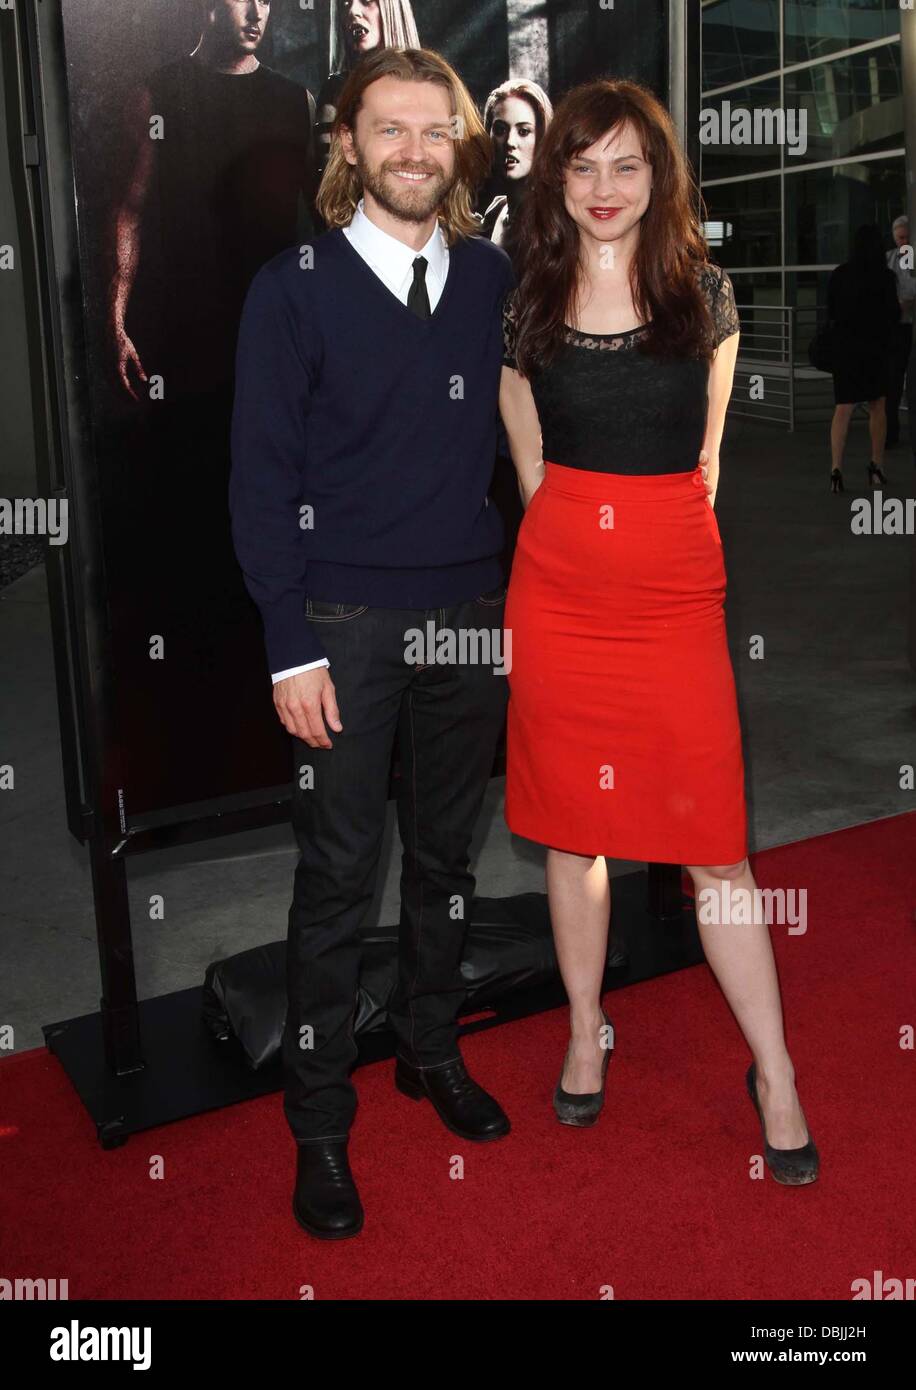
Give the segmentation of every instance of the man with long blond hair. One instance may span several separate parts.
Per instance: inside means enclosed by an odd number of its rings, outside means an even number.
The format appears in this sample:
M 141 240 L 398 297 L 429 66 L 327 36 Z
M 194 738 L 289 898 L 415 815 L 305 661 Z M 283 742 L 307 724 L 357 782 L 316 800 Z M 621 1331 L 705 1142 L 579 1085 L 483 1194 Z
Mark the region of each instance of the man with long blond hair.
M 364 1219 L 346 1148 L 357 1097 L 348 1076 L 357 1056 L 353 1027 L 360 963 L 359 933 L 373 900 L 395 738 L 400 754 L 399 828 L 403 844 L 398 980 L 388 1013 L 397 1037 L 396 1086 L 411 1099 L 429 1099 L 446 1127 L 466 1140 L 492 1140 L 509 1131 L 500 1105 L 467 1075 L 457 1044 L 457 1015 L 464 998 L 460 964 L 475 882 L 469 870 L 470 841 L 492 767 L 506 707 L 505 663 L 467 657 L 469 633 L 501 648 L 503 604 L 502 523 L 487 494 L 494 465 L 501 356 L 501 307 L 514 280 L 506 253 L 478 236 L 472 197 L 489 164 L 488 140 L 472 100 L 454 70 L 432 51 L 383 49 L 361 62 L 344 87 L 318 206 L 329 230 L 309 245 L 283 252 L 260 269 L 247 296 L 238 344 L 230 495 L 235 545 L 249 590 L 262 611 L 277 714 L 294 741 L 293 822 L 300 850 L 289 921 L 285 1112 L 298 1148 L 293 1211 L 301 1227 L 323 1239 L 356 1235 Z M 420 650 L 415 636 L 433 628 L 437 641 Z M 452 656 L 440 656 L 442 635 L 452 639 Z

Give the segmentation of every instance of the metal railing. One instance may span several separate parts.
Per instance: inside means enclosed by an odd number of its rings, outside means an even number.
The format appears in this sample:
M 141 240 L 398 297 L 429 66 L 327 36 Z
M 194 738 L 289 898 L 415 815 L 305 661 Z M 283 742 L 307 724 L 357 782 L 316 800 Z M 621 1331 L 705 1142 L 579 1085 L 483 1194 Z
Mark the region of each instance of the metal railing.
M 832 385 L 830 376 L 812 369 L 807 359 L 807 347 L 817 327 L 818 311 L 814 308 L 797 308 L 785 305 L 738 304 L 741 338 L 729 413 L 744 418 L 781 425 L 793 432 L 802 413 L 810 419 L 828 418 L 832 408 Z
M 729 408 L 730 414 L 765 422 L 784 424 L 790 431 L 794 430 L 796 413 L 794 360 L 795 352 L 795 310 L 790 306 L 738 305 L 741 335 L 734 387 Z

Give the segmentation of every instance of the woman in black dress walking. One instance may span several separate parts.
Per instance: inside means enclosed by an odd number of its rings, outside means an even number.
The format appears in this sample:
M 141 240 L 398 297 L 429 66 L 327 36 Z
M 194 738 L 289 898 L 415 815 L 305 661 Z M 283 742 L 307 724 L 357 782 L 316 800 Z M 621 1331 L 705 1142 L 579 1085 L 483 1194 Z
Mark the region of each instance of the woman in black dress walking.
M 833 327 L 833 375 L 835 407 L 831 428 L 831 491 L 843 492 L 843 458 L 850 419 L 857 403 L 868 402 L 872 454 L 867 470 L 869 485 L 874 488 L 888 482 L 882 470 L 886 435 L 885 400 L 888 386 L 889 354 L 900 316 L 895 277 L 887 266 L 880 231 L 875 225 L 864 225 L 856 231 L 852 257 L 833 271 L 828 286 L 828 314 Z

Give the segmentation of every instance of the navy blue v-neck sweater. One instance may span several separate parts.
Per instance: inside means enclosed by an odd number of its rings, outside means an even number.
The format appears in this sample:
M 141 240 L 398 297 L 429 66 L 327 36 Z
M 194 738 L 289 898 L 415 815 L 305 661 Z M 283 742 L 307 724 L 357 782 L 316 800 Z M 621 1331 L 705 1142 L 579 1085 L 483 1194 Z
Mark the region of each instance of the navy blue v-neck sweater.
M 304 611 L 304 598 L 419 609 L 463 602 L 497 586 L 502 579 L 503 524 L 488 498 L 497 442 L 498 392 L 503 350 L 500 308 L 515 279 L 503 250 L 478 236 L 451 245 L 445 286 L 432 318 L 420 320 L 388 290 L 338 228 L 271 258 L 254 276 L 245 301 L 237 346 L 229 495 L 234 545 L 249 590 L 262 614 L 270 671 L 278 672 L 326 655 Z

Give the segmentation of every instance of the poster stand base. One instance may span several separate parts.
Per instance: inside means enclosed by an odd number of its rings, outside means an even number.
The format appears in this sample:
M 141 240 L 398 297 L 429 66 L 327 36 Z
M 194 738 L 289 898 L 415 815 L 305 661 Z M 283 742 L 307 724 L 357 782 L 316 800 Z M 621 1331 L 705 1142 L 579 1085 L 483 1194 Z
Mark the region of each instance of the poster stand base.
M 247 1066 L 237 1041 L 217 1042 L 203 1020 L 200 985 L 137 1003 L 142 1058 L 140 1066 L 118 1075 L 107 1062 L 102 1012 L 42 1026 L 46 1044 L 60 1062 L 96 1126 L 98 1140 L 105 1149 L 120 1147 L 131 1134 L 280 1090 L 284 1084 L 279 1060 L 255 1072 Z M 614 937 L 628 954 L 626 964 L 607 973 L 606 989 L 616 989 L 703 962 L 692 899 L 681 893 L 679 909 L 670 895 L 678 867 L 652 865 L 649 869 L 615 877 L 612 884 Z M 460 1026 L 462 1036 L 566 1004 L 560 979 L 547 986 L 514 994 Z M 394 1035 L 386 1029 L 360 1040 L 359 1065 L 394 1057 Z M 663 887 L 668 901 L 659 896 Z

